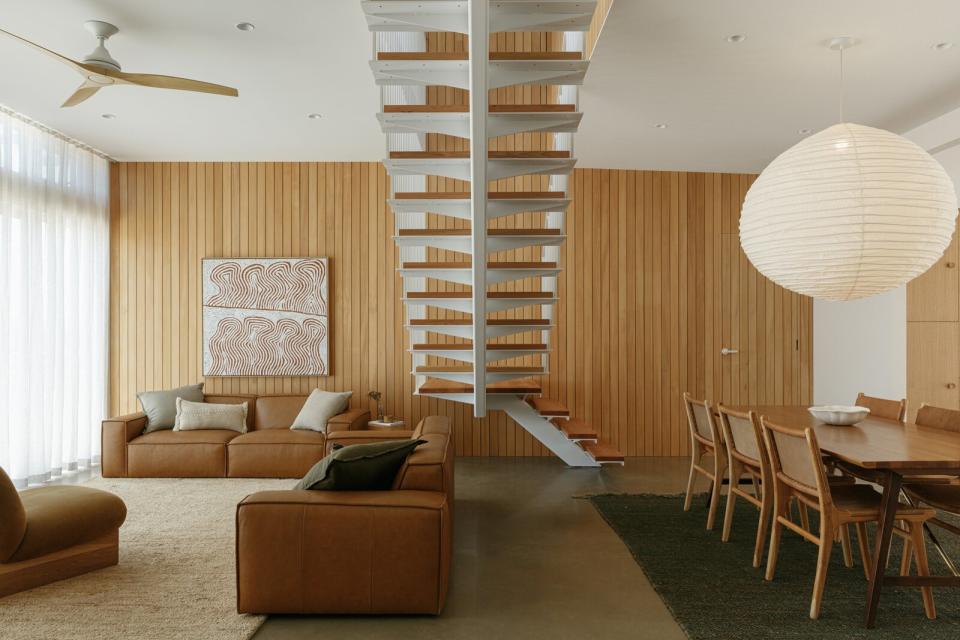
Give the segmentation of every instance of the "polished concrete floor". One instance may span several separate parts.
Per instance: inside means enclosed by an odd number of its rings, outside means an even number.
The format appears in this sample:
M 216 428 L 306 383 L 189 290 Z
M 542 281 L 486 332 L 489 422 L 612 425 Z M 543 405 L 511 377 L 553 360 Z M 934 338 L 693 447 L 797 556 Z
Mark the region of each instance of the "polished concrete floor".
M 442 638 L 455 640 L 570 639 L 637 639 L 679 640 L 685 637 L 624 545 L 582 495 L 594 493 L 678 493 L 684 489 L 689 458 L 629 458 L 625 466 L 602 469 L 570 469 L 554 459 L 461 458 L 457 460 L 454 553 L 451 588 L 444 613 L 437 617 L 350 617 L 272 616 L 255 636 L 255 640 L 286 640 L 323 638 L 404 639 Z

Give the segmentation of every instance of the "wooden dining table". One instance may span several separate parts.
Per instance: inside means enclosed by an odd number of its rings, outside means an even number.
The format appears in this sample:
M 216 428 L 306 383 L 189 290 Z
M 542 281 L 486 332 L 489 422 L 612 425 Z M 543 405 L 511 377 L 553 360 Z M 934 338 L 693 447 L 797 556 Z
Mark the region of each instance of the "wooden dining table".
M 751 411 L 777 425 L 799 429 L 813 427 L 821 451 L 837 459 L 875 473 L 882 488 L 881 514 L 870 573 L 865 621 L 867 629 L 874 626 L 882 587 L 886 585 L 912 586 L 960 587 L 960 576 L 885 576 L 886 560 L 891 542 L 901 486 L 905 476 L 932 475 L 960 475 L 960 435 L 954 432 L 870 416 L 853 426 L 832 426 L 815 419 L 804 406 L 736 406 L 731 408 L 738 411 Z

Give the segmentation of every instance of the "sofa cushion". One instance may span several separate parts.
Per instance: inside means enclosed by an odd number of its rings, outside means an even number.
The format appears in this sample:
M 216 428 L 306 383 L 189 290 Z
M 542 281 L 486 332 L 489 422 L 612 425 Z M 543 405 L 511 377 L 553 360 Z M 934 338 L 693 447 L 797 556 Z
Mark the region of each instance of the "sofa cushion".
M 11 555 L 16 551 L 25 533 L 27 524 L 25 510 L 16 488 L 4 470 L 0 467 L 0 563 L 6 562 Z
M 324 434 L 311 431 L 295 431 L 288 429 L 264 429 L 243 434 L 231 440 L 228 446 L 228 477 L 255 477 L 300 478 L 319 460 L 323 458 L 326 440 Z
M 280 395 L 276 396 L 259 396 L 256 405 L 256 418 L 255 422 L 257 430 L 268 429 L 289 429 L 305 403 L 307 396 L 303 395 Z
M 248 406 L 246 402 L 238 404 L 224 404 L 204 402 L 191 402 L 182 398 L 176 398 L 177 411 L 174 431 L 225 429 L 243 433 L 247 431 L 247 420 Z
M 413 438 L 421 439 L 426 442 L 409 456 L 397 474 L 394 485 L 394 489 L 409 490 L 439 491 L 453 494 L 453 457 L 450 420 L 443 416 L 430 416 L 423 419 L 414 432 Z
M 337 449 L 318 462 L 294 488 L 299 489 L 345 491 L 368 491 L 385 490 L 390 488 L 398 471 L 412 451 L 425 441 L 407 439 L 374 443 L 351 445 Z
M 176 413 L 176 398 L 182 398 L 195 402 L 200 402 L 204 401 L 203 390 L 203 383 L 199 383 L 168 390 L 149 391 L 138 393 L 137 397 L 144 412 L 147 416 L 147 422 L 144 432 L 148 433 L 158 430 L 174 428 Z
M 196 430 L 194 431 L 161 431 L 143 435 L 131 441 L 128 446 L 128 476 L 133 477 L 225 477 L 227 468 L 226 443 L 239 436 L 239 432 L 227 430 Z
M 212 394 L 206 393 L 203 400 L 208 403 L 221 404 L 239 404 L 246 403 L 248 408 L 247 413 L 247 431 L 255 429 L 255 411 L 257 395 L 232 395 Z
M 79 486 L 50 486 L 25 490 L 20 494 L 26 514 L 27 524 L 26 532 L 19 547 L 9 561 L 14 562 L 31 559 L 95 540 L 114 531 L 125 521 L 126 507 L 120 498 L 107 492 Z
M 346 410 L 349 406 L 349 402 L 353 391 L 341 392 L 329 392 L 315 388 L 305 402 L 303 407 L 292 423 L 291 429 L 307 429 L 326 433 L 327 424 L 330 419 Z

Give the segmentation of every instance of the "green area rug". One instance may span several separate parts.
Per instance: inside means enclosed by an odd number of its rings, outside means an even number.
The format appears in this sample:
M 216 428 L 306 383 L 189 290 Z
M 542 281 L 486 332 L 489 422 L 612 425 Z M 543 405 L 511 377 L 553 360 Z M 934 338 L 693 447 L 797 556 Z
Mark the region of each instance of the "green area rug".
M 917 640 L 960 639 L 960 589 L 935 589 L 938 620 L 925 619 L 919 589 L 887 587 L 883 590 L 876 628 L 869 631 L 863 627 L 867 587 L 854 537 L 855 568 L 843 567 L 840 545 L 835 545 L 833 560 L 827 580 L 821 618 L 810 621 L 808 614 L 816 561 L 816 548 L 793 533 L 784 532 L 774 582 L 765 582 L 762 569 L 753 569 L 751 562 L 758 512 L 743 500 L 737 502 L 730 543 L 720 542 L 723 508 L 719 509 L 716 530 L 706 531 L 705 497 L 697 497 L 690 512 L 682 512 L 683 496 L 623 495 L 603 495 L 591 497 L 594 506 L 624 542 L 682 628 L 692 640 L 830 639 Z M 960 546 L 956 538 L 945 532 L 939 536 L 952 558 L 960 559 Z M 948 573 L 932 546 L 929 551 L 933 574 Z M 895 539 L 890 571 L 898 567 L 903 543 Z

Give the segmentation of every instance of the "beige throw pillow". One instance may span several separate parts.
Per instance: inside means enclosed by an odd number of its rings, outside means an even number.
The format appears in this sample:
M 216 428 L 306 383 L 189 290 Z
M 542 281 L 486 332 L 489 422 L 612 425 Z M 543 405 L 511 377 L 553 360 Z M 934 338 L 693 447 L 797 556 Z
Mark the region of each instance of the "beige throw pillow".
M 333 417 L 343 412 L 348 408 L 350 399 L 353 391 L 343 392 L 329 392 L 315 389 L 310 395 L 292 425 L 290 429 L 300 429 L 311 430 L 325 433 L 328 420 Z
M 242 433 L 247 432 L 247 424 L 248 402 L 237 404 L 219 404 L 187 401 L 182 398 L 176 398 L 176 415 L 174 431 L 217 429 L 233 430 Z

